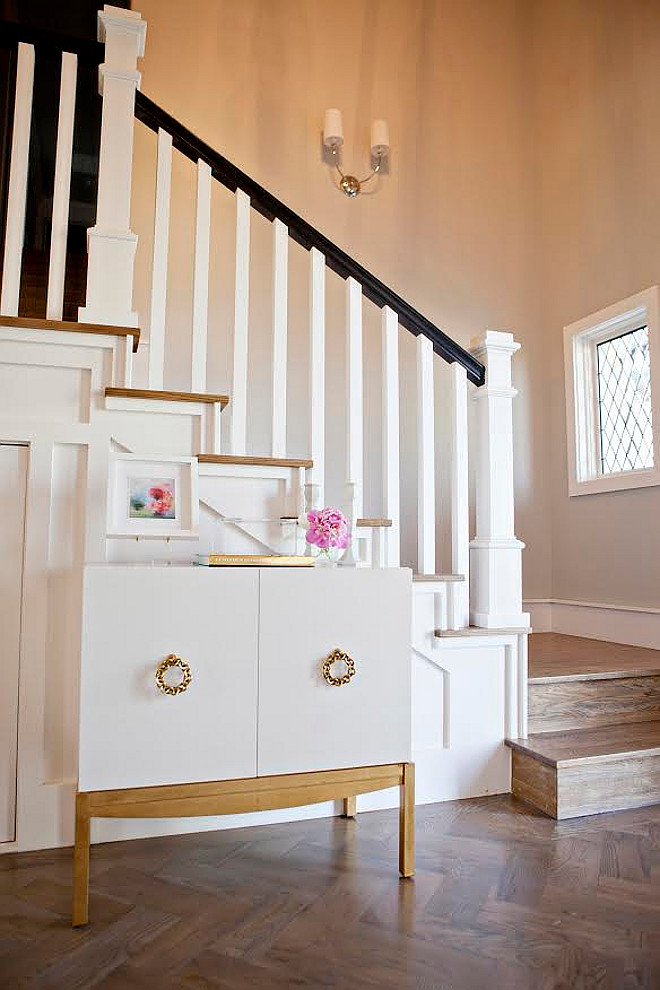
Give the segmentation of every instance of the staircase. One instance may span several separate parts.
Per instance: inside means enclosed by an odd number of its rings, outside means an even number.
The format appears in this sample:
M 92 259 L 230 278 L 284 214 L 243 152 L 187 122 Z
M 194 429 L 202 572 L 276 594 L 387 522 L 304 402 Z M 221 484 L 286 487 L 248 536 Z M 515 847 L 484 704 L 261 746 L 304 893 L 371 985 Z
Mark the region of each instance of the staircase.
M 409 568 L 413 571 L 413 736 L 418 755 L 420 790 L 431 800 L 507 791 L 509 765 L 502 727 L 513 737 L 526 734 L 527 616 L 522 609 L 522 545 L 514 533 L 512 358 L 520 348 L 510 331 L 484 331 L 465 348 L 349 254 L 138 90 L 146 26 L 138 12 L 106 6 L 99 14 L 99 44 L 17 29 L 0 33 L 0 43 L 15 51 L 15 92 L 0 299 L 0 441 L 28 446 L 31 451 L 26 538 L 31 569 L 22 616 L 31 637 L 21 655 L 23 762 L 19 768 L 23 848 L 58 844 L 69 839 L 65 817 L 77 770 L 71 735 L 75 720 L 82 567 L 86 563 L 189 564 L 199 554 L 304 553 L 303 515 L 311 508 L 340 504 L 349 519 L 353 540 L 342 566 Z M 170 539 L 131 539 L 108 524 L 111 461 L 116 453 L 160 460 L 192 457 L 199 500 L 199 524 Z M 62 59 L 47 282 L 36 286 L 23 248 L 29 169 L 35 60 L 57 51 Z M 102 102 L 96 222 L 87 232 L 87 264 L 76 269 L 75 292 L 67 294 L 67 245 L 78 63 L 98 67 Z M 190 317 L 183 325 L 171 321 L 172 273 L 167 257 L 178 236 L 172 188 L 185 168 L 195 181 Z M 131 228 L 131 190 L 136 171 L 134 134 L 152 146 L 156 168 L 139 176 L 141 196 L 153 192 L 153 228 L 140 238 Z M 214 318 L 209 289 L 213 244 L 234 250 L 232 318 Z M 253 228 L 269 223 L 268 266 L 250 250 Z M 132 294 L 136 255 L 148 277 L 147 298 L 137 305 Z M 256 408 L 268 422 L 267 441 L 251 444 L 249 424 Z M 289 262 L 293 275 L 306 269 L 307 299 L 289 288 Z M 380 333 L 365 346 L 369 312 L 378 314 Z M 374 347 L 379 348 L 377 382 L 371 381 Z M 255 373 L 254 348 L 267 375 Z M 219 195 L 232 210 L 216 210 Z M 43 769 L 33 752 L 45 753 Z M 267 342 L 257 334 L 265 322 Z
M 530 636 L 528 696 L 530 736 L 507 740 L 512 752 L 512 793 L 548 815 L 563 819 L 660 803 L 660 651 L 552 633 L 541 633 Z
M 347 514 L 359 552 L 347 555 L 349 564 L 400 567 L 402 518 L 417 512 L 417 559 L 407 552 L 405 563 L 439 589 L 440 629 L 510 626 L 524 629 L 520 583 L 520 545 L 513 532 L 513 493 L 510 356 L 519 348 L 510 334 L 490 332 L 469 352 L 351 256 L 139 90 L 138 61 L 144 53 L 146 25 L 139 14 L 107 6 L 99 13 L 99 44 L 17 28 L 3 34 L 4 43 L 16 52 L 15 94 L 0 303 L 0 336 L 21 330 L 20 342 L 29 340 L 29 329 L 114 335 L 116 352 L 98 404 L 108 412 L 129 414 L 111 420 L 124 425 L 110 437 L 114 449 L 138 454 L 153 452 L 153 426 L 163 415 L 191 421 L 193 440 L 171 437 L 168 454 L 197 456 L 214 520 L 256 516 L 274 525 L 326 504 L 328 488 Z M 98 66 L 102 107 L 95 225 L 88 230 L 84 305 L 78 309 L 78 323 L 62 321 L 72 305 L 67 290 L 71 179 L 78 63 Z M 26 295 L 20 288 L 35 282 L 32 259 L 23 251 L 35 61 L 61 51 L 60 99 L 52 198 L 48 201 L 50 246 L 38 288 Z M 176 156 L 194 170 L 196 183 L 191 322 L 182 333 L 190 343 L 190 385 L 173 389 L 166 382 L 170 243 L 177 235 L 171 211 Z M 272 282 L 262 288 L 271 301 L 270 449 L 248 450 L 248 422 L 255 397 L 249 362 L 255 275 L 250 241 L 255 214 L 272 225 Z M 287 422 L 293 373 L 288 330 L 292 304 L 288 287 L 291 242 L 306 250 L 309 260 L 307 449 L 289 450 Z M 135 251 L 144 249 L 130 226 L 135 130 L 155 143 L 154 206 L 151 250 L 148 328 L 140 333 L 133 297 Z M 219 375 L 213 363 L 213 337 L 228 331 L 211 323 L 209 304 L 211 245 L 234 238 L 234 308 L 229 379 L 221 390 L 208 387 Z M 374 305 L 381 312 L 382 438 L 380 483 L 364 477 L 369 459 L 366 449 L 363 313 Z M 402 389 L 399 358 L 401 330 L 416 336 L 417 486 L 415 504 L 402 503 L 399 438 Z M 326 349 L 338 343 L 345 349 L 345 474 L 332 477 L 327 464 Z M 450 505 L 439 505 L 436 424 L 437 367 L 447 362 L 452 371 L 444 380 L 449 391 Z M 247 513 L 220 492 L 241 476 L 253 493 L 255 479 L 284 481 L 277 498 L 267 495 Z M 477 397 L 476 477 L 477 539 L 469 544 L 468 402 Z M 331 278 L 345 284 L 344 340 L 330 342 L 326 287 Z M 220 185 L 232 195 L 235 208 L 234 230 L 227 230 L 212 213 L 212 188 Z M 481 573 L 470 598 L 470 555 Z M 437 536 L 442 529 L 451 534 L 451 547 L 439 548 Z M 109 560 L 131 552 L 109 548 Z M 267 545 L 252 533 L 260 553 Z

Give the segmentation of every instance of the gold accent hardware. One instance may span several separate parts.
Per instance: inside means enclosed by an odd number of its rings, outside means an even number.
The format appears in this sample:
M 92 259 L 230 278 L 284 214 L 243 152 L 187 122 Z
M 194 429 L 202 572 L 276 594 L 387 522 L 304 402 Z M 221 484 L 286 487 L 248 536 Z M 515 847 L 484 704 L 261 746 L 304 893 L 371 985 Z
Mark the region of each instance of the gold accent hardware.
M 181 694 L 187 690 L 192 680 L 192 673 L 189 664 L 174 654 L 170 654 L 158 665 L 155 676 L 158 689 L 165 694 L 173 696 Z M 165 673 L 170 669 L 178 666 L 182 673 L 182 679 L 177 685 L 171 685 L 166 683 L 164 677 Z
M 346 653 L 336 648 L 325 660 L 322 665 L 322 675 L 327 684 L 334 686 L 341 686 L 349 683 L 349 682 L 356 673 L 356 668 L 355 661 Z M 331 669 L 334 663 L 342 661 L 346 667 L 346 673 L 339 677 L 331 675 Z
M 288 567 L 309 567 L 314 566 L 314 558 L 297 555 L 259 555 L 227 554 L 211 554 L 205 555 L 197 554 L 197 563 L 202 566 L 217 567 L 223 566 Z M 290 522 L 297 521 L 291 518 Z

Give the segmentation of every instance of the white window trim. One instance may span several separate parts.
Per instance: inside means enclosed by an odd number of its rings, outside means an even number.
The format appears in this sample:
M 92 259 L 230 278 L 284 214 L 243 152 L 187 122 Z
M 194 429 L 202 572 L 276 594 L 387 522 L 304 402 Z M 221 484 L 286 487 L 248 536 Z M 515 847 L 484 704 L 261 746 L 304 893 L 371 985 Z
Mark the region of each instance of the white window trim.
M 607 492 L 660 485 L 660 360 L 659 287 L 654 286 L 564 327 L 564 351 L 567 418 L 566 416 L 569 496 Z M 602 474 L 598 396 L 597 345 L 644 325 L 648 326 L 653 430 L 653 468 L 607 474 Z

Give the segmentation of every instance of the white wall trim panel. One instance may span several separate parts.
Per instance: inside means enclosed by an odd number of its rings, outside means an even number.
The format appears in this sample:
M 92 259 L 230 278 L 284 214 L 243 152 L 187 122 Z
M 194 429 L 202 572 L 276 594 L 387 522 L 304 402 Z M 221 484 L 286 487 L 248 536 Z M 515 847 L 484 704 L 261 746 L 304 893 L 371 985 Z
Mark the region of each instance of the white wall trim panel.
M 13 842 L 15 838 L 16 814 L 19 662 L 20 655 L 23 569 L 28 459 L 28 448 L 23 445 L 0 444 L 0 476 L 2 483 L 0 490 L 0 539 L 1 561 L 0 627 L 2 631 L 2 641 L 0 645 L 0 672 L 2 679 L 2 703 L 0 707 L 0 843 Z

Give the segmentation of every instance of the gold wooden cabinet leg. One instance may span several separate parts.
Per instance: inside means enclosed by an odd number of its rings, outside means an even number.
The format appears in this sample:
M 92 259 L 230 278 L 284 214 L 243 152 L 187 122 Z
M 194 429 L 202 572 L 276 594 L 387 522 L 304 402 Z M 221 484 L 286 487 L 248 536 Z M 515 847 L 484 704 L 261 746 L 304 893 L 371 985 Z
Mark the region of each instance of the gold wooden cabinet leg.
M 357 812 L 356 803 L 356 797 L 354 794 L 353 796 L 347 797 L 343 799 L 343 817 L 350 818 L 354 818 Z
M 406 878 L 414 875 L 415 869 L 415 768 L 413 763 L 404 763 L 402 767 L 402 781 L 400 787 L 400 820 L 399 843 L 399 869 L 401 876 Z
M 90 823 L 87 794 L 77 794 L 76 799 L 73 900 L 72 924 L 75 928 L 88 924 L 89 867 Z

